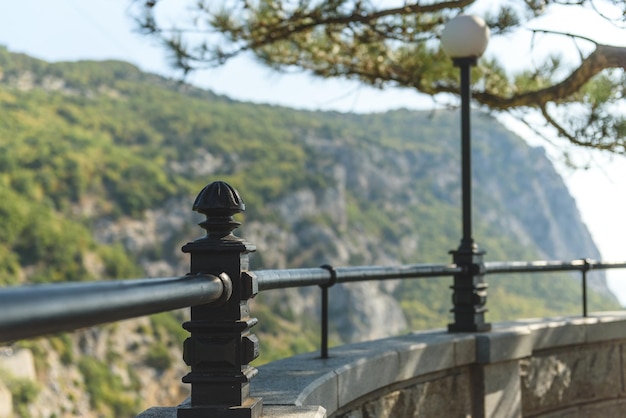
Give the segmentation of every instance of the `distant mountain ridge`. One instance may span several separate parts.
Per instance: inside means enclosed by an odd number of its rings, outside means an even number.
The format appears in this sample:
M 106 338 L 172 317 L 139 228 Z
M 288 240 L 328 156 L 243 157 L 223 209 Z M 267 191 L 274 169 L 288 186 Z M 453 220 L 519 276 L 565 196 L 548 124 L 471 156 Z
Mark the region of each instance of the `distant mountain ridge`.
M 416 112 L 401 110 L 369 115 L 298 111 L 282 107 L 244 103 L 140 71 L 130 64 L 119 62 L 48 63 L 0 48 L 0 190 L 0 284 L 15 284 L 54 281 L 181 275 L 188 271 L 188 260 L 179 247 L 201 234 L 190 206 L 205 183 L 224 179 L 239 190 L 248 208 L 236 233 L 257 246 L 252 269 L 296 267 L 451 262 L 448 251 L 457 247 L 460 236 L 460 175 L 458 115 L 448 111 Z M 565 185 L 541 148 L 532 148 L 493 119 L 476 111 L 473 118 L 474 200 L 475 239 L 487 251 L 486 260 L 509 260 L 599 258 L 599 253 Z M 373 282 L 334 287 L 331 292 L 332 338 L 336 343 L 376 338 L 413 329 L 444 326 L 449 320 L 450 279 L 437 280 Z M 133 329 L 147 339 L 144 345 L 135 334 L 120 338 L 114 328 L 54 338 L 42 344 L 56 355 L 54 365 L 76 369 L 78 382 L 87 383 L 90 373 L 102 373 L 107 360 L 126 352 L 140 376 L 135 379 L 122 360 L 110 374 L 111 383 L 145 385 L 173 352 L 175 362 L 184 333 L 171 317 L 163 316 L 124 330 Z M 253 312 L 258 318 L 263 361 L 317 347 L 318 292 L 316 288 L 265 292 L 254 301 Z M 576 314 L 580 312 L 580 281 L 568 275 L 489 277 L 488 321 L 534 316 Z M 92 388 L 90 409 L 106 415 L 139 408 L 140 399 L 109 400 Z M 601 274 L 591 278 L 590 310 L 618 307 Z M 95 365 L 82 358 L 96 352 Z M 89 416 L 84 410 L 63 416 Z M 33 406 L 32 415 L 44 413 Z M 148 341 L 159 349 L 150 351 Z

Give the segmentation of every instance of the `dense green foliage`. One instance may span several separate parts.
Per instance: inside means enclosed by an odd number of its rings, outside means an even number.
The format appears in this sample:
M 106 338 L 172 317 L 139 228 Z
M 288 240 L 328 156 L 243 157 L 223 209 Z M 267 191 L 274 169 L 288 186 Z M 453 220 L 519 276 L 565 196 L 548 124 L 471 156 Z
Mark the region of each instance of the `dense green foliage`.
M 322 78 L 346 78 L 379 88 L 390 86 L 406 88 L 447 101 L 451 94 L 458 94 L 458 73 L 442 47 L 445 30 L 449 21 L 460 15 L 476 15 L 484 19 L 491 33 L 491 46 L 474 71 L 474 100 L 496 112 L 508 112 L 551 141 L 560 138 L 569 143 L 623 154 L 626 150 L 626 118 L 619 104 L 623 101 L 626 63 L 626 48 L 618 43 L 602 44 L 597 29 L 583 37 L 576 12 L 584 13 L 589 24 L 598 18 L 606 20 L 606 25 L 623 29 L 626 18 L 624 2 L 613 0 L 542 1 L 514 0 L 499 2 L 474 0 L 390 1 L 318 0 L 176 0 L 136 1 L 138 26 L 146 35 L 156 38 L 170 55 L 172 65 L 185 73 L 209 66 L 218 66 L 239 55 L 249 54 L 270 68 L 281 70 L 301 69 Z M 512 60 L 504 49 L 512 47 L 532 59 Z M 552 20 L 552 16 L 559 16 L 559 26 Z M 533 32 L 532 42 L 527 36 Z
M 12 402 L 16 409 L 16 413 L 21 417 L 29 417 L 28 411 L 26 406 L 35 400 L 40 389 L 36 382 L 23 378 L 17 378 L 0 368 L 0 379 L 7 387 L 11 393 L 12 397 Z
M 84 377 L 87 390 L 90 395 L 92 407 L 107 416 L 114 416 L 118 417 L 127 416 L 133 416 L 136 411 L 139 404 L 139 400 L 133 392 L 139 389 L 130 387 L 122 382 L 121 378 L 112 372 L 110 365 L 90 357 L 82 357 L 78 365 Z

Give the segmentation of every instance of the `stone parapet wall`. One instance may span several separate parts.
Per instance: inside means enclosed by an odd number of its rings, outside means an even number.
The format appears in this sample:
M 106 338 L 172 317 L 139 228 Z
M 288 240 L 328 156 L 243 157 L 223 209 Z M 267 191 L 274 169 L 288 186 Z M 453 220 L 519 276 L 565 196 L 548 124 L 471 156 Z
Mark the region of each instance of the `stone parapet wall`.
M 626 312 L 598 314 L 587 318 L 534 319 L 496 324 L 490 333 L 451 334 L 443 330 L 414 333 L 404 336 L 332 348 L 328 359 L 320 359 L 316 353 L 296 356 L 262 366 L 252 384 L 252 396 L 263 398 L 264 417 L 283 418 L 301 417 L 374 418 L 422 416 L 493 418 L 519 418 L 523 417 L 568 418 L 626 416 L 624 349 L 626 345 Z M 158 408 L 145 412 L 141 417 L 175 417 L 175 408 Z
M 473 334 L 450 334 L 443 330 L 415 333 L 400 337 L 340 347 L 331 350 L 331 359 L 325 360 L 317 359 L 315 354 L 297 356 L 261 367 L 256 387 L 256 395 L 264 397 L 264 404 L 320 405 L 326 408 L 328 416 L 346 418 L 375 418 L 414 416 L 479 417 L 544 417 L 557 418 L 626 416 L 625 370 L 623 362 L 626 339 L 626 312 L 600 314 L 587 318 L 533 319 L 496 324 L 492 332 Z
M 387 388 L 378 395 L 368 396 L 335 412 L 334 416 L 341 418 L 392 418 L 417 416 L 430 417 L 439 417 L 442 410 L 450 417 L 467 417 L 472 416 L 472 375 L 469 367 L 462 367 L 446 373 L 436 373 L 408 383 L 395 389 Z
M 625 371 L 623 362 L 626 340 L 615 340 L 609 342 L 544 350 L 536 353 L 531 357 L 520 361 L 520 368 L 522 396 L 522 412 L 524 417 L 557 417 L 602 416 L 609 417 L 626 416 L 626 392 L 624 386 Z M 619 413 L 593 413 L 589 411 L 603 411 L 607 409 L 619 411 Z

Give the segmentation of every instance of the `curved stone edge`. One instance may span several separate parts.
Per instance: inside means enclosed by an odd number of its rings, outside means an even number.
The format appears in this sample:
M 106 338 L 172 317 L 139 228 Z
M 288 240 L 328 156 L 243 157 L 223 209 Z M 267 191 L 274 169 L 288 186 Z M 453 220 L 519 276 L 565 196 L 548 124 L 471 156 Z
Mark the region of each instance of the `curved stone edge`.
M 486 365 L 501 364 L 500 369 L 507 375 L 517 366 L 503 364 L 531 356 L 534 351 L 565 346 L 626 338 L 626 311 L 596 313 L 586 318 L 578 317 L 536 318 L 494 324 L 492 332 L 469 334 L 451 334 L 444 330 L 416 332 L 403 336 L 368 342 L 347 345 L 331 349 L 329 359 L 320 359 L 315 353 L 295 356 L 259 367 L 259 373 L 252 385 L 253 396 L 261 396 L 265 405 L 323 405 L 330 416 L 341 407 L 368 394 L 400 382 L 435 372 L 478 364 Z M 487 399 L 485 408 L 490 409 L 489 404 L 502 401 L 491 396 Z M 487 373 L 500 374 L 499 368 L 491 368 Z M 510 399 L 517 409 L 520 399 Z M 495 389 L 491 392 L 487 386 L 486 391 L 494 394 L 503 392 Z
M 417 332 L 402 336 L 332 348 L 328 359 L 320 359 L 317 354 L 303 354 L 260 366 L 258 375 L 252 382 L 252 397 L 263 397 L 264 417 L 324 417 L 360 398 L 398 383 L 431 373 L 467 366 L 480 365 L 485 366 L 484 402 L 480 407 L 482 416 L 492 416 L 521 416 L 519 392 L 519 378 L 516 361 L 531 356 L 534 351 L 573 345 L 620 339 L 626 339 L 626 311 L 595 313 L 586 318 L 570 317 L 528 319 L 494 324 L 492 332 L 469 334 L 460 333 L 452 334 L 444 330 Z M 172 417 L 176 415 L 140 415 L 141 418 Z M 299 408 L 307 406 L 321 409 L 297 412 Z M 324 415 L 305 415 L 309 413 L 318 414 L 325 408 Z M 289 415 L 290 410 L 303 415 Z
M 329 359 L 321 359 L 315 354 L 307 354 L 295 356 L 259 367 L 259 374 L 255 379 L 252 389 L 252 396 L 262 396 L 264 405 L 323 405 L 330 415 L 340 407 L 364 395 L 388 386 L 417 376 L 470 364 L 475 361 L 475 343 L 473 335 L 463 334 L 450 334 L 443 330 L 436 330 L 368 342 L 347 345 L 331 349 Z

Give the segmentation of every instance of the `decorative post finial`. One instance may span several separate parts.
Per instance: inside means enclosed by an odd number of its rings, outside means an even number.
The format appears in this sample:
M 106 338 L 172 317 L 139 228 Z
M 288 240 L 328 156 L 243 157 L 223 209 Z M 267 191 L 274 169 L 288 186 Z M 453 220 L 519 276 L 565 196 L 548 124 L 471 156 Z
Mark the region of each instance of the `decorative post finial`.
M 178 418 L 201 418 L 206 417 L 235 418 L 257 418 L 261 416 L 262 404 L 261 399 L 250 397 L 249 381 L 258 371 L 248 364 L 259 355 L 258 341 L 255 335 L 250 333 L 250 329 L 258 321 L 249 315 L 249 300 L 255 296 L 258 288 L 255 276 L 248 271 L 248 254 L 256 248 L 231 232 L 241 224 L 233 220 L 233 215 L 244 210 L 245 206 L 238 192 L 225 182 L 214 182 L 207 186 L 198 194 L 192 209 L 207 216 L 199 225 L 207 231 L 207 235 L 185 245 L 181 251 L 191 254 L 191 265 L 190 274 L 228 275 L 232 282 L 232 297 L 220 306 L 199 305 L 191 308 L 191 320 L 182 325 L 191 334 L 184 344 L 183 358 L 192 371 L 183 378 L 183 382 L 191 384 L 191 404 L 180 406 L 177 411 Z
M 207 231 L 207 238 L 217 239 L 221 239 L 228 236 L 232 236 L 231 232 L 241 224 L 233 219 L 233 215 L 245 211 L 245 204 L 236 189 L 224 182 L 220 181 L 216 181 L 204 187 L 195 199 L 193 206 L 193 210 L 206 216 L 206 220 L 198 224 Z

